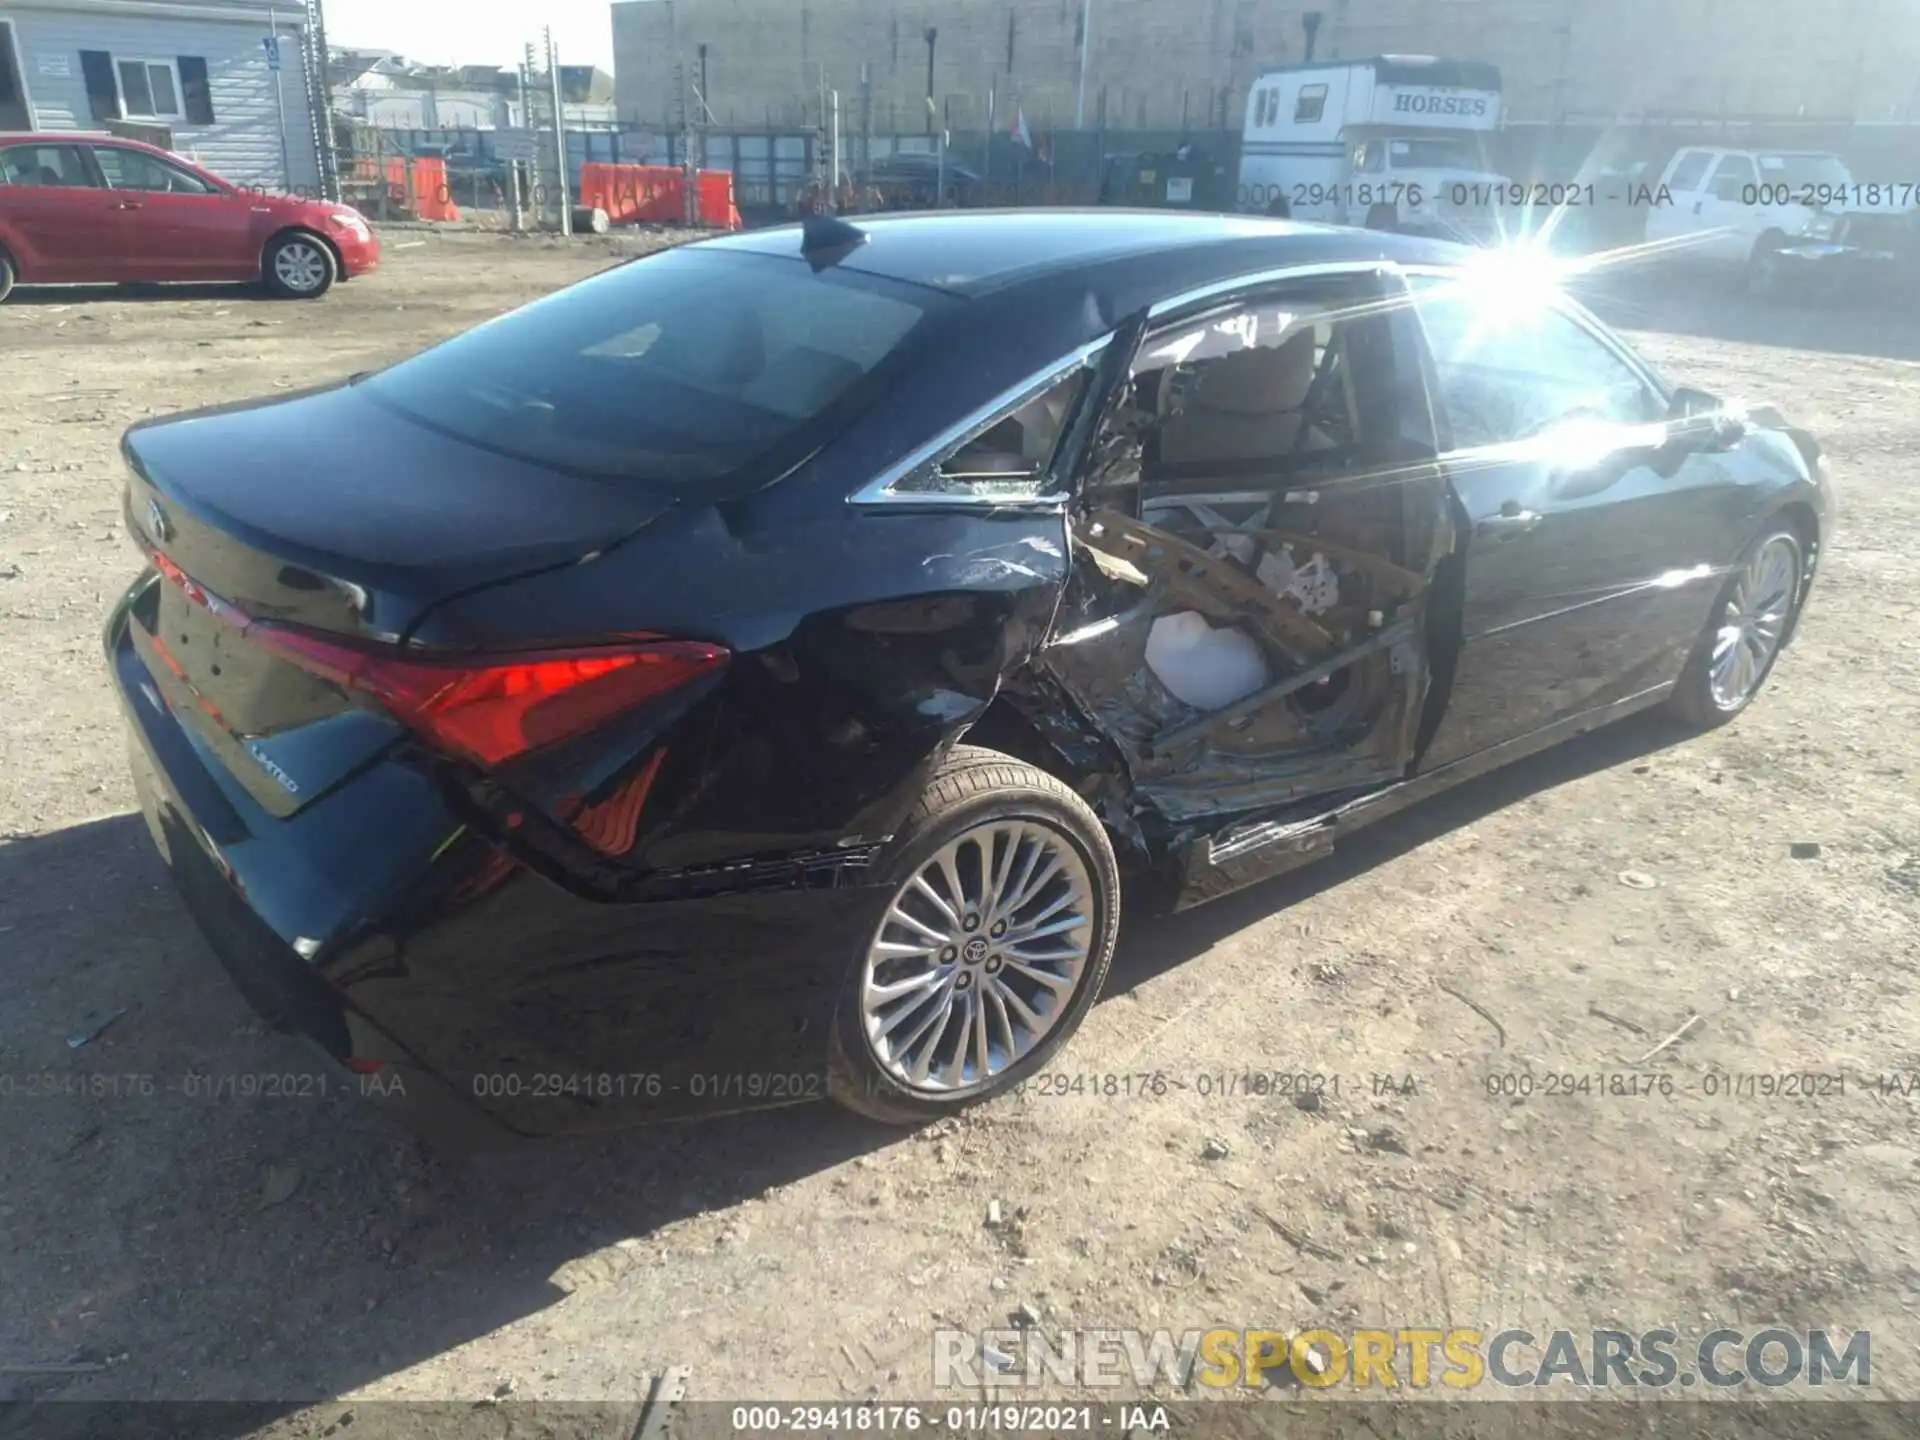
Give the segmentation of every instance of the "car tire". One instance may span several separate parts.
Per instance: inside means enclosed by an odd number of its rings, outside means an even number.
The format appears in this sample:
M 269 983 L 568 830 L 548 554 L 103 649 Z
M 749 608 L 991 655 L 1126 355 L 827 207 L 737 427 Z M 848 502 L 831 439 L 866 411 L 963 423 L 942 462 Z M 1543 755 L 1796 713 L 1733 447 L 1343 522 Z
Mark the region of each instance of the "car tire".
M 337 278 L 337 267 L 331 248 L 317 236 L 305 231 L 291 231 L 276 237 L 267 247 L 263 257 L 263 280 L 270 294 L 283 299 L 311 300 L 320 298 L 331 289 Z
M 1003 753 L 959 745 L 936 767 L 903 825 L 875 865 L 891 897 L 864 954 L 855 957 L 837 1006 L 828 1046 L 827 1090 L 843 1107 L 896 1126 L 925 1123 L 1004 1092 L 1040 1068 L 1072 1036 L 1097 998 L 1110 967 L 1120 914 L 1120 880 L 1112 847 L 1098 819 L 1083 800 L 1059 780 Z M 1029 946 L 1016 967 L 995 946 Z M 874 988 L 912 984 L 906 994 L 880 998 Z M 1023 926 L 1050 932 L 1014 939 Z M 1035 1030 L 1021 1016 L 1044 1022 Z
M 11 294 L 17 281 L 17 269 L 10 255 L 5 250 L 0 250 L 0 303 L 4 303 Z
M 1806 537 L 1795 526 L 1782 522 L 1769 525 L 1746 553 L 1717 596 L 1706 625 L 1668 702 L 1669 710 L 1694 729 L 1704 731 L 1724 725 L 1744 711 L 1761 692 L 1793 627 L 1805 593 Z M 1728 666 L 1728 645 L 1747 650 L 1744 670 L 1736 657 Z M 1756 643 L 1755 636 L 1767 636 L 1763 647 Z
M 1398 214 L 1395 206 L 1384 204 L 1377 204 L 1370 208 L 1366 215 L 1365 228 L 1380 231 L 1395 231 L 1398 227 Z

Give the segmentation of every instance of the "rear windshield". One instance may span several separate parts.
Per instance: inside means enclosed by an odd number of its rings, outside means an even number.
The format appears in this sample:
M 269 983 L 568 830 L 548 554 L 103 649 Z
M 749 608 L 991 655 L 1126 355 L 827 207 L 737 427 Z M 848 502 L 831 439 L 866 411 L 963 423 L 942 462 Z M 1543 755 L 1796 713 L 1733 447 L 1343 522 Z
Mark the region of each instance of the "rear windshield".
M 672 488 L 700 485 L 773 460 L 863 408 L 932 308 L 950 302 L 931 292 L 837 269 L 815 273 L 801 260 L 688 248 L 666 251 L 617 268 L 508 314 L 362 381 L 372 397 L 461 439 L 541 464 Z

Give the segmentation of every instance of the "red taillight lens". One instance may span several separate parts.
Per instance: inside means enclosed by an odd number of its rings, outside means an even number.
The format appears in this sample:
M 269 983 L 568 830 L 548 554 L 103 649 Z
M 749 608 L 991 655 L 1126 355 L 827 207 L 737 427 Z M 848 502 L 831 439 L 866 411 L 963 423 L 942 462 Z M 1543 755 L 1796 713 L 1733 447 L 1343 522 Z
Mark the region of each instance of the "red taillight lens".
M 586 732 L 626 710 L 685 685 L 727 663 L 726 649 L 697 642 L 657 641 L 617 649 L 552 656 L 499 657 L 462 662 L 420 661 L 360 650 L 297 631 L 255 626 L 251 638 L 294 664 L 371 697 L 401 720 L 448 749 L 491 765 Z
M 656 640 L 562 654 L 499 656 L 455 660 L 417 659 L 400 652 L 371 648 L 255 620 L 201 586 L 158 550 L 151 552 L 155 567 L 190 598 L 273 654 L 303 669 L 374 699 L 398 719 L 448 749 L 490 766 L 588 731 L 624 711 L 683 686 L 725 665 L 730 653 L 723 647 L 692 641 Z

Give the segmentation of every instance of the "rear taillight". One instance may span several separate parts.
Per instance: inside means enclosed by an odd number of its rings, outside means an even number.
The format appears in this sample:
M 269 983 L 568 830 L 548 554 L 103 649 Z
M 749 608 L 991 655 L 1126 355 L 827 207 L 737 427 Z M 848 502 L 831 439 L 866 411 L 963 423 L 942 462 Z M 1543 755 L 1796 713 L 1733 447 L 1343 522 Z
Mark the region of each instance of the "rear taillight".
M 491 766 L 588 731 L 623 712 L 694 681 L 727 663 L 728 651 L 699 642 L 653 641 L 623 647 L 561 654 L 424 661 L 356 648 L 299 631 L 256 625 L 249 629 L 250 638 L 291 663 L 367 696 L 443 748 Z
M 405 652 L 365 646 L 255 620 L 202 587 L 162 553 L 152 552 L 156 568 L 194 601 L 281 659 L 369 698 L 444 749 L 490 766 L 584 733 L 627 710 L 686 685 L 726 665 L 730 653 L 723 647 L 692 641 L 652 640 L 548 654 L 421 659 Z

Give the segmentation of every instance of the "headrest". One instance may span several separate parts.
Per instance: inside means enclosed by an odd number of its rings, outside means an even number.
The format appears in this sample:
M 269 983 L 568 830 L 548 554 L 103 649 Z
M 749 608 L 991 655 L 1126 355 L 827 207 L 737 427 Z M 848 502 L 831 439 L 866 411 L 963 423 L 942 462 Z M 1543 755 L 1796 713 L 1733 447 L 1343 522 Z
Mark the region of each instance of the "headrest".
M 1277 347 L 1262 347 L 1239 351 L 1213 364 L 1199 379 L 1192 394 L 1192 404 L 1214 412 L 1249 415 L 1268 415 L 1295 411 L 1305 402 L 1313 381 L 1315 365 L 1313 332 L 1302 331 Z

